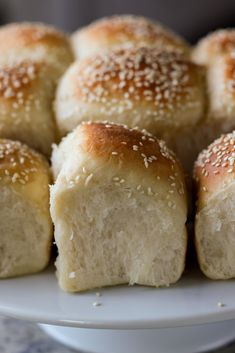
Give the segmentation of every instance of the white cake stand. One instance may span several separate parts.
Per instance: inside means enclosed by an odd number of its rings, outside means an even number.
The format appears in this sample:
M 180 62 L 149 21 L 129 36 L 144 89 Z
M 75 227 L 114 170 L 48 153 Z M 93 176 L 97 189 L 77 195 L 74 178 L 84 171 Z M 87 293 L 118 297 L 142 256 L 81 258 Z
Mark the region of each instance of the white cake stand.
M 80 294 L 68 294 L 59 290 L 52 267 L 41 274 L 19 278 L 0 281 L 0 313 L 17 318 L 38 322 L 45 331 L 59 341 L 82 352 L 97 353 L 187 353 L 203 352 L 222 346 L 235 338 L 235 281 L 209 281 L 198 273 L 184 275 L 179 283 L 169 288 L 158 289 L 138 286 L 134 287 L 123 286 L 112 288 L 102 289 L 101 296 L 96 296 L 96 290 Z

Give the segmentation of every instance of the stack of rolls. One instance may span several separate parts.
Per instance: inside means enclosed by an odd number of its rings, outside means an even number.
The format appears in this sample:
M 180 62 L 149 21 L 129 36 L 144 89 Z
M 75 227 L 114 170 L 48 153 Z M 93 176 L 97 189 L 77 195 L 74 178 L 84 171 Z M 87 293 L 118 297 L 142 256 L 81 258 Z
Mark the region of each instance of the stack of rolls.
M 56 262 L 58 281 L 62 290 L 74 292 L 125 283 L 158 286 L 169 286 L 180 278 L 184 270 L 187 241 L 188 192 L 185 181 L 185 171 L 191 176 L 195 159 L 194 174 L 198 196 L 195 234 L 196 246 L 201 269 L 210 278 L 230 278 L 235 276 L 232 204 L 235 151 L 234 133 L 223 136 L 201 152 L 211 142 L 223 132 L 231 131 L 235 126 L 235 30 L 218 31 L 203 39 L 192 49 L 186 41 L 161 24 L 142 17 L 122 15 L 105 18 L 77 31 L 69 38 L 61 32 L 49 26 L 27 23 L 8 25 L 0 28 L 0 203 L 0 234 L 0 277 L 11 277 L 40 271 L 48 264 L 52 239 L 52 220 L 55 228 L 55 239 L 59 254 Z M 51 170 L 47 160 L 51 156 Z

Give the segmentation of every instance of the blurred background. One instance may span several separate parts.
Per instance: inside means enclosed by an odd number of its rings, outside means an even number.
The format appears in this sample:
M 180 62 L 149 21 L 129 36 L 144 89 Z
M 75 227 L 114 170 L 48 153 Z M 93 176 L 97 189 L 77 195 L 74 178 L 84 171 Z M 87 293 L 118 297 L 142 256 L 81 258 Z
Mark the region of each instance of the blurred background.
M 185 37 L 192 43 L 202 36 L 215 29 L 225 27 L 235 27 L 235 0 L 198 0 L 194 1 L 186 0 L 89 0 L 0 0 L 0 23 L 2 24 L 14 21 L 41 21 L 55 25 L 67 31 L 73 31 L 79 27 L 87 24 L 100 17 L 115 14 L 121 14 L 125 13 L 130 14 L 144 15 L 164 23 Z

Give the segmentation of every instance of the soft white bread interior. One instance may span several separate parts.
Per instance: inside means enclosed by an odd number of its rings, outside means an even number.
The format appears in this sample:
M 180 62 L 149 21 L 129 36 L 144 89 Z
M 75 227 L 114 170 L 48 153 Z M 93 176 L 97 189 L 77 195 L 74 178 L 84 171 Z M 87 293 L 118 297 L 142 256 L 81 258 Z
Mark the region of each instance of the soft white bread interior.
M 27 60 L 14 64 L 0 66 L 0 138 L 7 138 L 15 140 L 19 140 L 38 150 L 49 157 L 52 143 L 56 141 L 57 137 L 56 125 L 55 124 L 52 104 L 58 75 L 56 69 L 54 70 L 52 66 L 43 61 L 35 62 L 31 60 Z
M 97 55 L 75 62 L 66 72 L 59 84 L 56 95 L 55 108 L 57 124 L 62 136 L 73 129 L 83 121 L 95 121 L 106 120 L 125 124 L 132 128 L 136 126 L 142 129 L 144 128 L 158 137 L 163 138 L 175 151 L 185 166 L 192 167 L 193 162 L 192 157 L 194 146 L 191 141 L 194 129 L 204 117 L 206 96 L 205 92 L 204 71 L 201 67 L 189 61 L 179 54 L 167 51 L 159 51 L 152 48 L 139 48 L 118 50 L 107 54 Z M 185 154 L 185 142 L 181 143 L 183 133 L 189 147 Z
M 122 15 L 120 16 L 114 16 L 103 18 L 92 23 L 90 25 L 78 30 L 72 35 L 71 40 L 75 56 L 80 59 L 91 55 L 123 47 L 127 48 L 147 46 L 163 49 L 173 49 L 187 55 L 189 54 L 189 44 L 182 38 L 161 24 L 144 17 L 129 15 Z
M 192 51 L 192 60 L 197 63 L 202 65 L 206 65 L 210 66 L 213 61 L 219 57 L 229 54 L 233 53 L 235 50 L 235 29 L 220 29 L 208 34 L 207 36 L 201 39 Z
M 157 286 L 167 286 L 179 280 L 184 268 L 187 237 L 185 225 L 187 212 L 184 177 L 179 163 L 165 145 L 163 141 L 158 140 L 150 134 L 111 123 L 86 123 L 79 126 L 63 140 L 61 144 L 54 150 L 52 157 L 52 167 L 56 181 L 51 188 L 51 213 L 55 228 L 55 238 L 59 253 L 56 263 L 59 286 L 66 291 L 81 291 L 103 286 L 110 286 L 124 283 Z
M 49 186 L 50 178 L 49 165 L 43 157 L 22 143 L 4 139 L 0 139 L 0 246 L 0 278 L 3 278 L 28 274 L 40 271 L 48 264 L 52 239 L 52 224 L 49 211 Z
M 196 221 L 195 222 L 195 240 L 198 258 L 201 269 L 208 278 L 215 279 L 227 279 L 235 277 L 235 186 L 235 171 L 234 167 L 235 159 L 235 132 L 225 135 L 215 141 L 205 150 L 200 154 L 195 164 L 194 175 L 196 182 L 198 195 Z
M 47 62 L 50 62 L 57 71 L 59 76 L 64 72 L 67 67 L 73 60 L 73 54 L 69 39 L 63 32 L 51 26 L 40 23 L 35 23 L 23 22 L 21 23 L 13 23 L 0 27 L 0 45 L 1 49 L 0 64 L 9 64 L 29 59 L 38 61 L 43 60 Z

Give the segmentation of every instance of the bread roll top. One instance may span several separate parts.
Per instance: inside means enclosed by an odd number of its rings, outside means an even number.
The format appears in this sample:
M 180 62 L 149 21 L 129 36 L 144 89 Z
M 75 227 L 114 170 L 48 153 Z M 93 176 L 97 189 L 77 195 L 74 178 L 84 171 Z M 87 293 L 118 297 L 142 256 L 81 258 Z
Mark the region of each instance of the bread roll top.
M 1 52 L 0 63 L 6 63 L 15 62 L 27 59 L 41 60 L 42 59 L 52 62 L 62 73 L 68 65 L 72 62 L 73 58 L 72 50 L 67 36 L 62 32 L 50 26 L 39 23 L 30 23 L 25 22 L 21 23 L 14 23 L 0 27 L 0 42 Z
M 72 130 L 80 121 L 93 120 L 110 120 L 114 122 L 123 123 L 131 127 L 137 126 L 141 128 L 145 128 L 158 136 L 170 128 L 176 128 L 186 126 L 194 126 L 202 117 L 204 113 L 205 98 L 204 85 L 204 70 L 199 66 L 187 60 L 181 55 L 174 52 L 162 51 L 146 47 L 134 49 L 122 49 L 106 54 L 93 56 L 74 63 L 64 75 L 58 87 L 55 107 L 58 124 L 62 134 Z
M 113 16 L 96 21 L 88 26 L 78 30 L 73 34 L 72 39 L 75 54 L 78 58 L 82 58 L 92 54 L 110 50 L 119 47 L 123 47 L 127 48 L 131 47 L 152 46 L 162 49 L 173 49 L 181 52 L 185 54 L 189 52 L 189 45 L 184 40 L 167 28 L 162 25 L 144 17 L 128 15 L 124 15 L 120 16 Z
M 48 178 L 49 172 L 49 166 L 45 158 L 41 155 L 27 146 L 17 141 L 13 141 L 6 139 L 0 139 L 0 182 L 5 184 L 20 185 L 25 185 L 33 181 L 38 178 L 40 174 L 45 174 Z
M 66 186 L 84 185 L 89 187 L 89 180 L 99 175 L 105 174 L 105 180 L 109 180 L 116 185 L 128 185 L 136 189 L 140 192 L 145 193 L 154 197 L 163 197 L 163 193 L 169 207 L 173 209 L 180 204 L 182 208 L 181 212 L 186 212 L 186 198 L 184 176 L 181 166 L 173 153 L 168 149 L 163 141 L 158 139 L 144 130 L 130 129 L 127 126 L 115 124 L 109 122 L 95 123 L 90 122 L 78 126 L 73 132 L 66 136 L 60 145 L 54 149 L 52 156 L 52 166 L 55 178 L 57 177 Z
M 234 167 L 235 159 L 235 132 L 233 132 L 222 136 L 218 139 L 213 142 L 208 148 L 201 152 L 195 164 L 194 171 L 194 177 L 197 185 L 198 191 L 198 212 L 207 205 L 211 198 L 216 196 L 219 192 L 223 192 L 227 185 L 234 182 L 235 176 L 235 171 Z
M 200 40 L 194 49 L 192 53 L 192 57 L 194 61 L 200 64 L 206 65 L 210 65 L 212 61 L 220 56 L 231 54 L 235 49 L 235 29 L 220 29 L 209 34 L 205 37 Z

